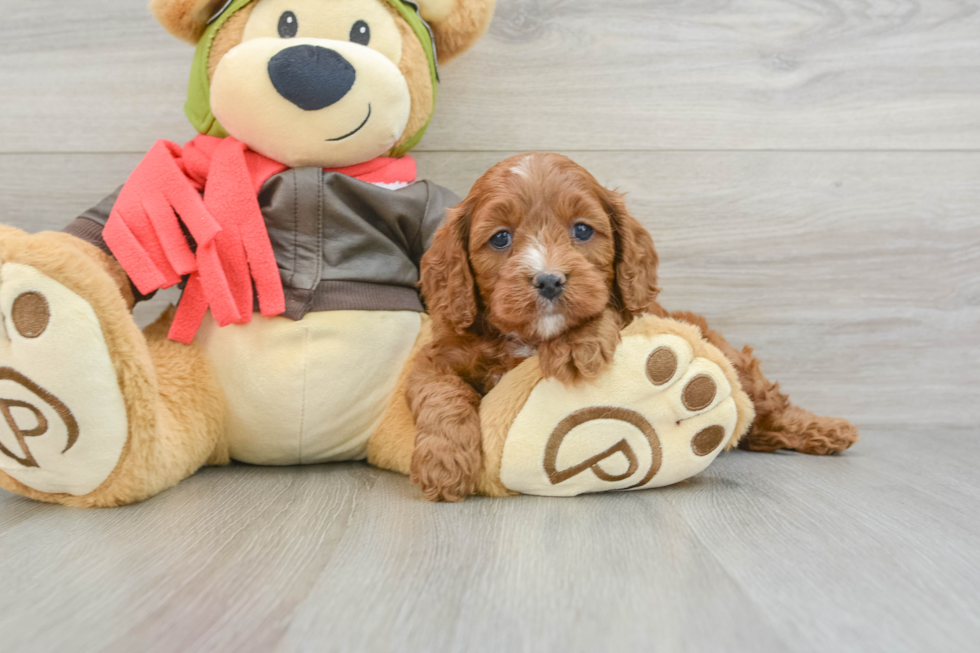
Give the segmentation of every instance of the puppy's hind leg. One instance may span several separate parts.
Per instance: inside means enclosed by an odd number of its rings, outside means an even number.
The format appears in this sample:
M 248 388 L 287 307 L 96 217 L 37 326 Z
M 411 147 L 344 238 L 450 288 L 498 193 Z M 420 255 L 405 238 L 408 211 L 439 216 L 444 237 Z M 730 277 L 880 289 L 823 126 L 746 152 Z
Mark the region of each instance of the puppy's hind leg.
M 771 452 L 783 449 L 792 449 L 806 454 L 825 455 L 839 453 L 847 449 L 859 439 L 858 430 L 845 419 L 818 416 L 793 404 L 787 395 L 780 390 L 778 383 L 771 382 L 763 374 L 760 361 L 756 358 L 751 348 L 747 346 L 741 351 L 735 349 L 717 332 L 710 329 L 702 316 L 685 312 L 672 312 L 670 317 L 699 326 L 706 340 L 720 349 L 733 364 L 738 373 L 740 382 L 754 404 L 756 417 L 750 431 L 739 443 L 739 448 L 762 452 Z

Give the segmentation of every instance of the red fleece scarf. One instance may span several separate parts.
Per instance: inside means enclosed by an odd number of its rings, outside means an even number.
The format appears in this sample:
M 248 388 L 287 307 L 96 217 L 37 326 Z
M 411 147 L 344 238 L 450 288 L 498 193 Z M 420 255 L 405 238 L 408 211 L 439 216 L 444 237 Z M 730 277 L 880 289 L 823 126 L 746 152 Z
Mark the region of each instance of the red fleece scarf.
M 190 344 L 209 308 L 219 326 L 250 322 L 253 310 L 253 291 L 257 296 L 262 316 L 274 316 L 285 312 L 285 298 L 279 270 L 257 199 L 258 192 L 267 180 L 288 167 L 251 151 L 238 140 L 200 135 L 182 147 L 168 141 L 158 141 L 132 173 L 119 195 L 103 233 L 105 241 L 138 290 L 144 294 L 179 284 L 189 274 L 169 336 L 173 340 Z M 354 166 L 324 170 L 346 174 L 366 182 L 385 185 L 410 183 L 416 180 L 415 162 L 409 156 L 399 159 L 379 158 Z M 184 229 L 196 242 L 196 252 L 192 251 Z

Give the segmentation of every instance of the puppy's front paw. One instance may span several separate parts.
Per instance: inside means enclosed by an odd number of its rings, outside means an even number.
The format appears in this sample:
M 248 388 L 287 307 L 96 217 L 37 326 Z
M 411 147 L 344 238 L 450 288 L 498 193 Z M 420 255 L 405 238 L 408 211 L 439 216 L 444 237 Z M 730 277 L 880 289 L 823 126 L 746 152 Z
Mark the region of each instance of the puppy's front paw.
M 579 383 L 586 379 L 595 378 L 611 360 L 613 348 L 606 348 L 601 343 L 592 341 L 575 345 L 565 342 L 552 343 L 541 347 L 539 360 L 544 378 L 554 378 L 566 385 L 571 385 Z
M 587 339 L 575 345 L 571 352 L 572 363 L 582 378 L 594 378 L 612 362 L 620 337 L 599 337 Z
M 412 458 L 411 471 L 411 480 L 419 486 L 426 500 L 434 502 L 459 502 L 474 492 L 476 481 L 482 462 L 479 445 L 475 448 L 420 432 Z
M 554 378 L 565 384 L 574 384 L 597 377 L 613 360 L 616 349 L 620 341 L 620 324 L 613 318 L 607 316 L 586 325 L 560 338 L 543 344 L 540 349 L 540 364 L 544 378 Z

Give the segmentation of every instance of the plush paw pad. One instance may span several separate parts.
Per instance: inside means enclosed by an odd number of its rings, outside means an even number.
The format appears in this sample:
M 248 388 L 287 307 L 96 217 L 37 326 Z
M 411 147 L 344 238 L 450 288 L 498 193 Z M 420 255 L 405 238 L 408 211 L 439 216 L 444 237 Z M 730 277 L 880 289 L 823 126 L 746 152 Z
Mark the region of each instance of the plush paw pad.
M 0 471 L 38 492 L 84 495 L 99 487 L 113 471 L 123 450 L 128 434 L 125 406 L 100 323 L 91 306 L 77 294 L 32 267 L 16 263 L 0 264 L 0 314 L 4 328 L 0 334 Z
M 733 435 L 739 417 L 731 383 L 720 365 L 694 351 L 706 351 L 705 343 L 690 340 L 696 333 L 676 328 L 668 333 L 626 335 L 615 356 L 613 364 L 595 383 L 569 387 L 553 380 L 542 381 L 535 387 L 509 430 L 502 454 L 500 480 L 507 489 L 527 494 L 565 496 L 612 490 L 642 489 L 673 484 L 696 474 L 709 465 Z M 717 360 L 722 360 L 719 351 L 711 349 Z

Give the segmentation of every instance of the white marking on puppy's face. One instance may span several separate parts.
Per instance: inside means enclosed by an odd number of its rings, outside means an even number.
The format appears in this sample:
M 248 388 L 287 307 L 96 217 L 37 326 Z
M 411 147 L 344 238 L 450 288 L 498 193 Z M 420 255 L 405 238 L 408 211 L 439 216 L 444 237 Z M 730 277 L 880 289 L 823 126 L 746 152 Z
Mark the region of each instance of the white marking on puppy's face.
M 547 265 L 547 251 L 543 245 L 534 237 L 521 253 L 521 261 L 531 274 L 539 273 L 546 269 Z
M 531 164 L 533 161 L 533 155 L 527 155 L 510 168 L 510 171 L 514 174 L 524 179 L 530 179 L 531 173 Z
M 559 335 L 566 327 L 566 319 L 560 312 L 560 307 L 558 303 L 537 297 L 537 311 L 538 317 L 533 331 L 541 338 L 547 340 Z M 529 278 L 533 280 L 539 274 L 555 269 L 549 260 L 549 251 L 539 238 L 532 237 L 519 255 L 519 260 Z
M 566 321 L 564 316 L 560 314 L 551 314 L 540 317 L 537 322 L 536 329 L 539 336 L 544 340 L 548 340 L 560 334 L 564 329 Z

